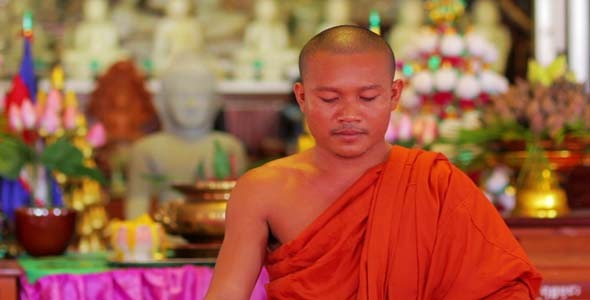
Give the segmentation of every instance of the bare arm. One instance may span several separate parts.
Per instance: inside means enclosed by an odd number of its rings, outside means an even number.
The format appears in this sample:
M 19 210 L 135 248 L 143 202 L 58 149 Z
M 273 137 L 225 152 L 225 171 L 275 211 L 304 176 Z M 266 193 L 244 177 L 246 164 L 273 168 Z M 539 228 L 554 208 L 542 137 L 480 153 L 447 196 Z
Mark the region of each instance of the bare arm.
M 266 219 L 266 206 L 262 196 L 267 192 L 264 188 L 264 184 L 260 185 L 260 176 L 257 175 L 258 171 L 254 170 L 241 177 L 233 191 L 227 207 L 225 237 L 217 261 L 212 281 L 205 299 L 209 300 L 224 299 L 249 299 L 261 269 L 265 255 L 268 237 L 268 229 Z

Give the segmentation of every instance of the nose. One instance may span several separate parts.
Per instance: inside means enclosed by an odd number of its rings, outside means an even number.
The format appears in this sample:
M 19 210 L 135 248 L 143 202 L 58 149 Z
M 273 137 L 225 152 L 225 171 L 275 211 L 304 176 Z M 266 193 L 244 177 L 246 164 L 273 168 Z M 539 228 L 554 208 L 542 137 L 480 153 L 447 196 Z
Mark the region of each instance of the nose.
M 338 117 L 338 121 L 341 122 L 356 122 L 360 121 L 360 108 L 358 103 L 357 103 L 353 100 L 349 101 L 347 100 L 341 102 L 341 107 L 339 111 Z

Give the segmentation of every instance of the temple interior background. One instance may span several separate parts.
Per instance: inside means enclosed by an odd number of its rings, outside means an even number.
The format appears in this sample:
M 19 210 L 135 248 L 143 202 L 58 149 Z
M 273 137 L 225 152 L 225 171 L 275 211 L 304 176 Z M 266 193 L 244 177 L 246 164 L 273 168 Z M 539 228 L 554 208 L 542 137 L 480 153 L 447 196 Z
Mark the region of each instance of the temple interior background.
M 236 179 L 247 170 L 274 159 L 311 148 L 314 144 L 290 88 L 298 78 L 297 55 L 306 41 L 320 31 L 335 25 L 358 24 L 379 33 L 389 42 L 396 55 L 396 76 L 406 82 L 399 108 L 393 111 L 385 139 L 393 144 L 439 151 L 469 175 L 496 207 L 546 278 L 541 299 L 588 299 L 590 295 L 590 189 L 590 94 L 588 81 L 590 77 L 590 9 L 587 0 L 357 0 L 166 0 L 0 0 L 0 259 L 0 299 L 17 299 L 19 294 L 34 293 L 34 287 L 17 282 L 20 275 L 38 267 L 36 260 L 16 262 L 19 255 L 43 256 L 70 253 L 114 253 L 118 260 L 108 266 L 130 267 L 129 261 L 167 261 L 160 244 L 130 253 L 127 244 L 136 244 L 116 234 L 145 226 L 156 236 L 168 236 L 181 250 L 198 249 L 187 256 L 213 263 L 223 231 L 226 202 Z M 22 207 L 60 207 L 75 212 L 59 231 L 66 238 L 52 251 L 27 248 L 42 243 L 16 224 Z

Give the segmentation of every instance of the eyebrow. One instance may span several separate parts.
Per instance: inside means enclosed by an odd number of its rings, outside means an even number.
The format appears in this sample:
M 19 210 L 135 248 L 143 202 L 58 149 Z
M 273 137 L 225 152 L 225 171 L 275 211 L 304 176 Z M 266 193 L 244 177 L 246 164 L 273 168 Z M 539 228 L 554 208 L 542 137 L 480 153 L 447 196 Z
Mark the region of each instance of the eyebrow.
M 319 86 L 321 87 L 317 87 L 312 90 L 314 92 L 320 92 L 324 91 L 333 92 L 338 92 L 340 91 L 336 88 L 331 87 L 327 86 Z M 364 86 L 359 89 L 362 91 L 376 89 L 382 89 L 381 85 L 376 84 L 372 84 L 374 85 Z

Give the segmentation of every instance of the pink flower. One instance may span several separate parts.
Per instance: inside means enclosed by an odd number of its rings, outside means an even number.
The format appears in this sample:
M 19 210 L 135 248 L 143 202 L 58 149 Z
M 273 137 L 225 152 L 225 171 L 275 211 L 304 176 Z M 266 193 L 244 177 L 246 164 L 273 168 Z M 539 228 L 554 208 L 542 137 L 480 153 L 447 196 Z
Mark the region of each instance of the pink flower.
M 398 128 L 399 134 L 399 139 L 403 141 L 407 141 L 411 139 L 412 137 L 412 120 L 410 116 L 406 113 L 404 113 L 400 116 L 399 125 L 399 130 Z
M 62 102 L 62 97 L 59 91 L 57 90 L 53 90 L 48 94 L 46 102 L 46 110 L 53 110 L 54 112 L 58 112 L 61 110 Z
M 106 131 L 102 123 L 95 123 L 90 129 L 86 137 L 87 141 L 95 148 L 103 146 L 106 142 Z
M 21 111 L 19 107 L 15 105 L 11 105 L 9 108 L 8 114 L 9 124 L 10 128 L 18 132 L 20 132 L 23 128 L 23 124 L 21 116 Z
M 60 126 L 60 120 L 56 112 L 48 109 L 43 116 L 40 121 L 40 129 L 44 130 L 48 133 L 50 134 L 55 132 Z
M 74 129 L 76 126 L 76 121 L 78 116 L 78 112 L 76 108 L 77 107 L 71 106 L 66 108 L 63 115 L 63 119 L 64 127 L 69 130 Z
M 21 106 L 21 115 L 24 127 L 24 128 L 28 129 L 32 129 L 35 126 L 37 117 L 36 116 L 35 108 L 32 103 L 29 99 L 25 99 Z

